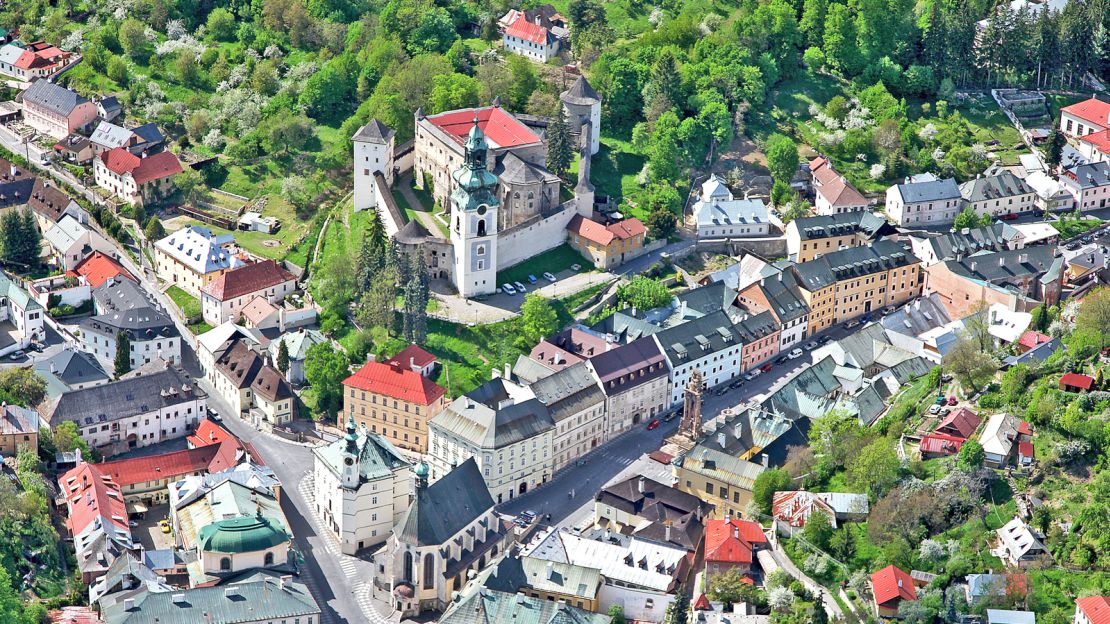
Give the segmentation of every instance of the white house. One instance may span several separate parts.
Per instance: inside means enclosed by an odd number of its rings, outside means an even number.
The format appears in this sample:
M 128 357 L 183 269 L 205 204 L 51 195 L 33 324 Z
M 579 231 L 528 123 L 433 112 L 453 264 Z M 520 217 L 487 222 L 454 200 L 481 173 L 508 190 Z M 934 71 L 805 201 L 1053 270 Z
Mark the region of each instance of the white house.
M 1105 161 L 1110 162 L 1110 129 L 1106 129 L 1078 138 L 1078 151 L 1091 162 Z
M 101 153 L 94 161 L 94 179 L 97 185 L 131 205 L 156 202 L 168 196 L 173 190 L 173 176 L 183 171 L 182 165 L 174 153 L 167 151 L 149 155 L 145 153 L 134 155 L 122 146 Z
M 80 323 L 82 347 L 93 354 L 108 367 L 114 367 L 120 333 L 128 336 L 130 369 L 135 369 L 155 361 L 181 363 L 181 335 L 172 319 L 161 310 L 151 306 L 111 311 L 107 313 L 82 319 Z
M 983 177 L 979 176 L 960 185 L 959 189 L 966 206 L 971 207 L 977 215 L 988 215 L 992 217 L 1029 212 L 1035 209 L 1036 192 L 1020 178 L 1009 171 L 1005 170 L 996 175 Z
M 32 341 L 45 339 L 44 320 L 45 310 L 41 304 L 31 297 L 29 293 L 18 286 L 4 275 L 0 273 L 0 356 L 28 347 Z M 14 328 L 4 328 L 3 322 L 10 323 Z
M 1025 178 L 1025 183 L 1033 189 L 1036 195 L 1034 201 L 1037 209 L 1043 211 L 1061 212 L 1073 210 L 1074 198 L 1069 190 L 1059 181 L 1042 171 L 1034 171 Z
M 1040 556 L 1047 554 L 1047 550 L 1041 541 L 1041 537 L 1027 524 L 1020 517 L 1016 516 L 997 531 L 997 535 L 1000 543 L 1000 554 L 1007 563 L 1014 566 L 1020 566 Z
M 339 539 L 341 552 L 352 555 L 359 551 L 385 542 L 407 508 L 412 490 L 412 467 L 387 440 L 366 430 L 365 426 L 357 430 L 353 417 L 349 417 L 346 436 L 327 445 L 314 449 L 314 479 L 316 511 L 323 522 Z
M 743 341 L 724 311 L 717 311 L 663 330 L 652 336 L 666 357 L 671 374 L 669 404 L 674 405 L 682 400 L 684 390 L 694 369 L 699 370 L 703 376 L 705 388 L 711 388 L 738 377 L 742 371 L 742 357 Z
M 60 270 L 71 271 L 90 254 L 97 251 L 110 255 L 114 255 L 115 251 L 114 247 L 98 233 L 85 226 L 76 217 L 66 213 L 56 224 L 46 230 L 43 237 L 50 245 L 53 251 L 51 255 L 52 261 Z
M 296 278 L 273 260 L 267 260 L 243 266 L 224 272 L 216 277 L 201 289 L 201 298 L 202 315 L 205 321 L 214 327 L 228 320 L 237 321 L 242 309 L 256 297 L 262 297 L 270 303 L 279 303 L 289 294 L 296 290 Z
M 353 196 L 354 210 L 359 211 L 378 207 L 380 200 L 378 195 L 392 187 L 394 180 L 394 161 L 395 131 L 373 118 L 352 137 L 353 150 L 354 186 Z M 379 175 L 383 177 L 386 188 L 382 189 L 374 180 Z M 391 219 L 383 219 L 383 224 L 391 224 Z M 395 232 L 386 231 L 387 235 L 392 236 Z
M 1074 198 L 1075 208 L 1083 212 L 1106 208 L 1110 203 L 1110 162 L 1101 161 L 1076 166 L 1064 170 L 1060 177 L 1060 182 L 1063 186 Z
M 760 199 L 731 199 L 726 201 L 699 201 L 693 206 L 694 217 L 699 238 L 742 238 L 768 236 L 770 228 L 767 206 Z
M 980 436 L 979 441 L 985 452 L 985 465 L 994 468 L 1000 468 L 1006 466 L 1014 455 L 1023 423 L 1017 417 L 1004 413 L 993 414 L 987 422 Z
M 158 277 L 161 281 L 176 285 L 199 298 L 202 288 L 225 272 L 245 264 L 238 256 L 238 251 L 233 234 L 215 235 L 210 229 L 198 226 L 188 226 L 165 237 L 155 243 L 155 261 Z
M 898 225 L 907 226 L 940 225 L 951 223 L 962 209 L 963 200 L 959 188 L 953 178 L 940 180 L 934 179 L 926 181 L 914 182 L 908 181 L 888 188 L 886 198 L 886 213 Z
M 502 35 L 502 44 L 505 51 L 527 57 L 538 62 L 545 63 L 559 53 L 560 39 L 548 28 L 539 23 L 529 21 L 523 13 L 517 11 L 518 17 L 503 27 Z
M 809 163 L 814 191 L 814 208 L 817 215 L 829 215 L 866 210 L 868 206 L 868 200 L 841 175 L 833 170 L 830 162 L 823 157 L 819 157 Z
M 1110 103 L 1093 97 L 1087 100 L 1065 107 L 1061 111 L 1060 130 L 1068 137 L 1077 138 L 1110 128 Z

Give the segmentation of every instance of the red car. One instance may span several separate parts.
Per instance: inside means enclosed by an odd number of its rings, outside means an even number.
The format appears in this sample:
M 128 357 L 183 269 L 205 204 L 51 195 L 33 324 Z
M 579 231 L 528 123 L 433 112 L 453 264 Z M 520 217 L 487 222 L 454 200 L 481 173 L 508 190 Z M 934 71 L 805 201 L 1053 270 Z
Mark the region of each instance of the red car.
M 1000 219 L 1006 221 L 1011 221 L 1019 219 L 1019 215 L 1015 213 L 1008 213 L 1001 216 Z
M 951 395 L 948 399 L 947 403 L 949 406 L 953 406 L 957 405 L 958 401 L 956 397 L 952 396 Z
M 657 419 L 652 419 L 647 426 L 648 431 L 649 430 L 653 430 L 659 427 L 661 422 Z
M 772 363 L 768 362 L 759 369 L 764 373 L 771 371 L 773 367 Z

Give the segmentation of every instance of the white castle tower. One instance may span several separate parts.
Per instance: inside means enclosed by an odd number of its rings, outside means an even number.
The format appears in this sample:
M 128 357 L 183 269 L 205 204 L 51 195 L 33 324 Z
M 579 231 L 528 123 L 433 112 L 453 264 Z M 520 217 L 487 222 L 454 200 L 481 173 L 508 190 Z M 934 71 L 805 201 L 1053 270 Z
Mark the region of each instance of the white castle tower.
M 378 207 L 378 193 L 387 194 L 394 181 L 394 144 L 395 132 L 376 119 L 372 119 L 352 137 L 353 147 L 353 173 L 354 181 L 353 200 L 354 210 L 359 211 Z M 375 178 L 379 172 L 383 176 L 386 188 L 376 189 L 377 184 Z
M 475 117 L 473 126 L 464 145 L 464 163 L 452 176 L 457 186 L 450 196 L 452 212 L 451 216 L 450 233 L 455 259 L 454 279 L 456 288 L 461 296 L 468 297 L 492 293 L 496 290 L 497 217 L 499 204 L 497 197 L 497 178 L 486 169 L 488 142 Z
M 594 155 L 598 153 L 600 146 L 601 108 L 601 98 L 593 89 L 584 76 L 579 76 L 569 89 L 560 94 L 560 98 L 567 115 L 567 125 L 571 133 L 576 134 L 585 131 L 589 139 L 590 154 Z M 590 126 L 584 128 L 588 121 Z

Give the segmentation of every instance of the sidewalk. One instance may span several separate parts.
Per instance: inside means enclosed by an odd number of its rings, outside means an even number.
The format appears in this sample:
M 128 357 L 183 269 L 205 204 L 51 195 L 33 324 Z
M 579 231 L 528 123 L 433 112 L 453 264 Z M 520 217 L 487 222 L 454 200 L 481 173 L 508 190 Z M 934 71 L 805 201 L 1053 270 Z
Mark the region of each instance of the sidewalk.
M 844 620 L 844 615 L 839 605 L 832 594 L 824 587 L 803 573 L 790 559 L 782 549 L 777 540 L 772 542 L 771 554 L 775 561 L 779 565 L 793 577 L 801 582 L 810 591 L 818 594 L 822 597 L 825 608 L 831 620 Z

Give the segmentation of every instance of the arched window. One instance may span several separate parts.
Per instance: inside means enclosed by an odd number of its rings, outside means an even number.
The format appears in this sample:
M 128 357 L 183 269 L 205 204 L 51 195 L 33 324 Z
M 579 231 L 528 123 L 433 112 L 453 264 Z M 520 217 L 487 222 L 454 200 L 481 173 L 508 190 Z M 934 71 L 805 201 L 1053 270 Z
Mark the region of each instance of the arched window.
M 413 555 L 409 552 L 405 552 L 403 560 L 403 569 L 402 580 L 411 582 L 413 575 Z
M 534 192 L 530 191 L 529 191 L 527 196 L 529 200 L 534 199 L 535 195 Z
M 274 564 L 274 554 L 271 552 L 266 552 L 264 559 L 264 565 L 269 566 Z
M 478 221 L 477 228 L 477 236 L 486 236 L 486 227 L 485 223 L 486 223 L 484 219 Z
M 231 559 L 228 557 L 223 557 L 220 561 L 220 571 L 231 571 Z
M 434 588 L 435 580 L 435 563 L 434 556 L 431 552 L 424 555 L 423 570 L 423 589 L 430 589 Z

